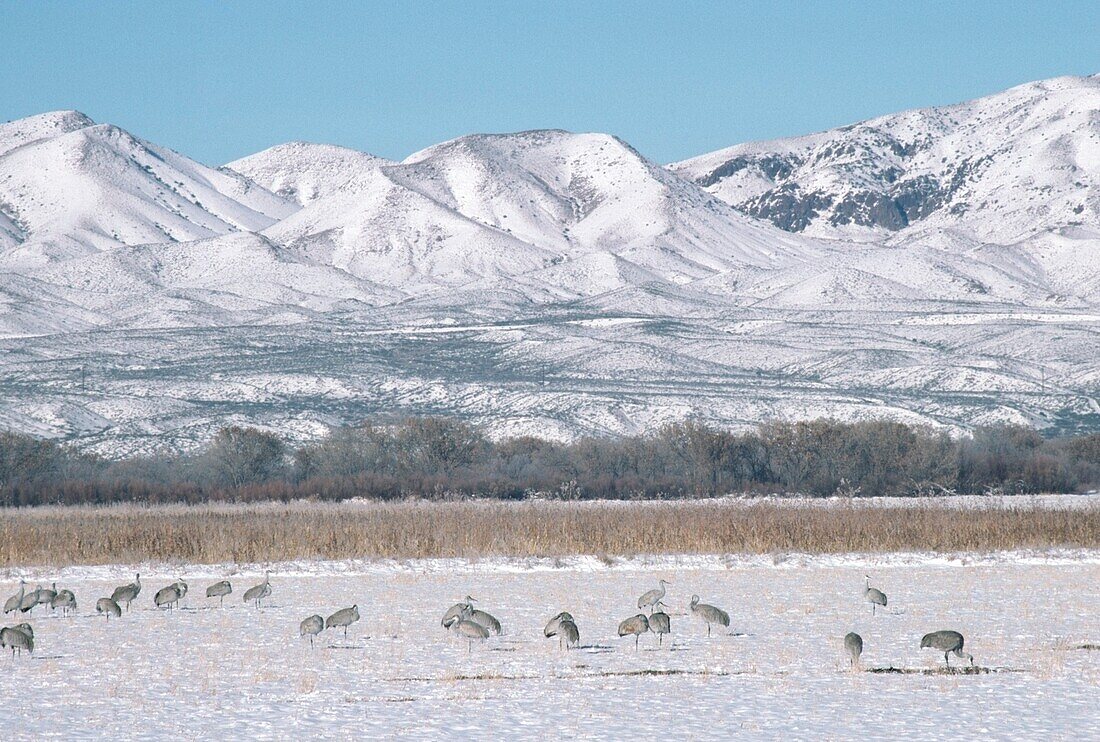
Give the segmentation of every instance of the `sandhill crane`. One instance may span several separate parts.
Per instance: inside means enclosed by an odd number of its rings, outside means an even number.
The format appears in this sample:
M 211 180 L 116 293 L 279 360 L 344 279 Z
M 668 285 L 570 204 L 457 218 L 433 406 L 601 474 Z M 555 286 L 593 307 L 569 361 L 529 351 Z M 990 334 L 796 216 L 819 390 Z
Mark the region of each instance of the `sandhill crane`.
M 544 629 L 544 636 L 548 638 L 559 636 L 558 629 L 560 623 L 564 620 L 573 621 L 572 615 L 567 612 L 561 612 L 549 620 Z
M 572 615 L 567 612 L 561 612 L 552 618 L 547 624 L 544 629 L 544 636 L 548 638 L 556 636 L 559 638 L 559 648 L 569 645 L 567 634 L 568 631 L 577 632 L 577 638 L 573 640 L 574 645 L 579 639 L 579 634 Z M 573 628 L 569 630 L 562 627 L 566 624 L 570 624 Z
M 223 605 L 224 596 L 232 593 L 232 587 L 230 581 L 224 580 L 206 587 L 206 598 L 219 597 L 219 606 Z
M 271 595 L 271 588 L 269 580 L 269 572 L 265 572 L 265 577 L 264 581 L 250 588 L 243 594 L 243 602 L 254 602 L 257 609 L 260 609 L 261 600 Z
M 559 624 L 558 630 L 560 643 L 564 639 L 565 648 L 576 647 L 579 643 L 580 636 L 578 627 L 574 621 L 570 619 L 564 619 Z
M 170 610 L 183 597 L 178 583 L 174 583 L 163 588 L 156 593 L 154 597 L 154 602 L 157 607 L 167 606 Z
M 481 626 L 494 635 L 500 635 L 502 632 L 502 627 L 498 619 L 483 610 L 472 609 L 467 612 L 465 618 Z
M 19 609 L 20 613 L 28 613 L 33 612 L 34 607 L 36 607 L 38 603 L 38 598 L 42 590 L 41 585 L 36 585 L 36 589 L 33 591 L 24 595 L 20 604 Z
M 105 597 L 97 600 L 96 607 L 96 612 L 106 614 L 108 622 L 111 616 L 121 617 L 121 609 L 117 602 L 111 598 Z
M 33 635 L 22 630 L 16 627 L 5 627 L 0 630 L 0 648 L 11 647 L 13 658 L 18 650 L 21 655 L 23 649 L 33 654 L 34 646 L 34 642 Z
M 325 622 L 325 628 L 343 627 L 344 631 L 344 636 L 346 639 L 348 626 L 358 621 L 360 617 L 356 604 L 349 608 L 340 609 L 328 617 Z
M 315 614 L 308 617 L 300 622 L 300 636 L 304 636 L 308 635 L 310 638 L 311 647 L 313 647 L 314 641 L 314 637 L 322 632 L 325 627 L 325 621 L 323 617 Z
M 865 599 L 872 603 L 873 616 L 878 606 L 887 607 L 887 596 L 881 591 L 870 586 L 870 579 L 869 575 L 865 575 L 866 580 L 864 594 Z
M 454 621 L 460 618 L 467 609 L 473 611 L 472 604 L 477 601 L 470 596 L 466 596 L 465 600 L 451 606 L 445 613 L 441 620 L 441 625 L 445 628 L 449 628 Z
M 51 608 L 56 609 L 60 608 L 63 614 L 66 614 L 70 611 L 76 612 L 77 605 L 74 593 L 67 589 L 62 589 L 56 594 L 51 603 Z
M 932 648 L 944 651 L 944 657 L 946 665 L 950 669 L 949 654 L 954 654 L 958 657 L 968 659 L 972 668 L 974 664 L 973 655 L 963 652 L 964 638 L 961 633 L 951 630 L 941 630 L 924 635 L 921 640 L 920 648 Z
M 470 620 L 459 617 L 452 619 L 448 625 L 450 631 L 467 639 L 468 643 L 468 652 L 472 652 L 472 645 L 473 641 L 484 641 L 488 639 L 489 635 L 489 631 L 483 626 Z
M 34 637 L 34 633 L 33 628 L 30 623 L 20 623 L 12 627 L 28 635 L 33 639 Z
M 140 574 L 136 574 L 134 582 L 115 588 L 111 595 L 111 599 L 120 604 L 125 604 L 127 611 L 129 610 L 131 602 L 137 598 L 141 591 Z
M 863 641 L 860 635 L 854 632 L 850 632 L 844 636 L 844 647 L 850 658 L 852 668 L 857 667 L 860 662 L 860 658 L 863 648 Z
M 648 591 L 639 598 L 637 604 L 639 609 L 649 608 L 652 613 L 656 605 L 666 595 L 666 586 L 672 584 L 663 579 L 659 581 L 659 588 Z
M 638 614 L 621 622 L 618 628 L 618 635 L 621 637 L 628 635 L 634 635 L 636 639 L 636 652 L 638 648 L 639 637 L 650 630 L 649 622 L 647 618 L 644 614 Z
M 38 591 L 39 592 L 37 600 L 37 605 L 45 605 L 50 608 L 53 599 L 57 594 L 55 582 L 51 584 L 51 588 L 43 588 Z
M 730 619 L 728 614 L 724 611 L 712 605 L 700 603 L 699 595 L 692 595 L 691 601 L 689 607 L 692 614 L 706 623 L 707 629 L 707 636 L 711 636 L 711 628 L 713 624 L 717 624 L 727 628 L 730 624 Z
M 188 586 L 186 582 L 181 579 L 171 585 L 179 591 L 181 600 L 186 595 L 188 590 Z
M 8 598 L 4 605 L 4 614 L 14 612 L 20 609 L 25 593 L 26 582 L 21 579 L 19 592 Z
M 662 610 L 657 610 L 650 615 L 648 619 L 650 630 L 657 634 L 659 639 L 659 645 L 663 645 L 663 636 L 671 633 L 670 622 L 670 617 Z M 663 604 L 658 601 L 657 608 L 662 608 Z

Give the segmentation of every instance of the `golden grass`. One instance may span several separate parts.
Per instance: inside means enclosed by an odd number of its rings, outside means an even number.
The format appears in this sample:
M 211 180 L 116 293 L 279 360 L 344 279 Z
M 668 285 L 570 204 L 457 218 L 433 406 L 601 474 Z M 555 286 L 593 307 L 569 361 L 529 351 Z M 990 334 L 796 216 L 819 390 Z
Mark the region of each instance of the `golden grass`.
M 307 503 L 247 505 L 60 507 L 0 510 L 0 566 L 130 563 L 152 560 L 199 563 L 260 562 L 312 558 L 390 558 L 599 555 L 604 558 L 642 554 L 806 552 L 977 551 L 1055 547 L 1100 548 L 1100 508 L 1063 509 L 1035 504 L 956 510 L 925 504 L 894 508 L 858 504 L 823 507 L 762 502 L 709 500 L 635 503 L 499 502 Z

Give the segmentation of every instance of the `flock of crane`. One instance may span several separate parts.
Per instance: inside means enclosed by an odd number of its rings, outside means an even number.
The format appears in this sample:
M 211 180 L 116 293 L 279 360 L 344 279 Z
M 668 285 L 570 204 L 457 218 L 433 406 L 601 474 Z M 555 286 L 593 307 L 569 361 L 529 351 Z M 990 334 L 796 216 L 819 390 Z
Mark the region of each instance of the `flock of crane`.
M 643 594 L 637 601 L 638 608 L 649 613 L 639 613 L 622 621 L 618 628 L 618 637 L 634 636 L 637 652 L 641 636 L 647 633 L 655 633 L 659 647 L 663 645 L 663 637 L 671 633 L 671 619 L 663 602 L 669 582 L 662 579 L 656 588 Z M 442 617 L 441 623 L 444 628 L 467 641 L 467 648 L 470 653 L 474 643 L 502 633 L 501 622 L 486 611 L 474 608 L 475 599 L 467 595 L 464 600 L 450 607 Z M 28 593 L 25 581 L 21 580 L 19 592 L 5 602 L 4 613 L 31 614 L 38 605 L 66 613 L 77 611 L 76 595 L 68 589 L 57 590 L 56 583 L 47 589 L 39 585 Z M 326 629 L 343 628 L 345 638 L 349 627 L 360 620 L 358 605 L 338 610 L 326 618 L 313 614 L 300 622 L 298 635 L 309 638 L 312 647 L 316 636 Z M 122 616 L 124 605 L 127 612 L 142 590 L 139 573 L 133 582 L 115 588 L 110 597 L 98 598 L 95 611 L 109 618 Z M 949 654 L 968 659 L 973 668 L 973 657 L 963 651 L 964 637 L 958 631 L 942 630 L 923 635 L 920 647 L 943 651 L 945 662 L 950 669 Z M 580 646 L 579 626 L 569 612 L 559 612 L 545 625 L 545 638 L 558 638 L 560 648 L 567 650 Z M 28 622 L 0 629 L 0 648 L 11 648 L 13 654 L 34 651 L 34 630 Z M 699 595 L 693 595 L 689 604 L 690 614 L 705 623 L 708 638 L 714 626 L 730 627 L 730 615 L 718 607 L 700 602 Z M 187 583 L 181 579 L 157 591 L 154 596 L 154 605 L 171 611 L 188 592 Z M 245 591 L 243 601 L 259 608 L 272 592 L 269 573 L 265 573 L 264 580 Z M 844 636 L 844 647 L 850 658 L 852 669 L 859 667 L 864 642 L 859 634 L 852 632 Z M 871 603 L 873 616 L 879 607 L 886 608 L 888 601 L 886 594 L 870 585 L 870 577 L 866 576 L 864 598 Z M 207 586 L 206 598 L 216 598 L 222 606 L 225 596 L 233 593 L 231 581 L 223 580 Z

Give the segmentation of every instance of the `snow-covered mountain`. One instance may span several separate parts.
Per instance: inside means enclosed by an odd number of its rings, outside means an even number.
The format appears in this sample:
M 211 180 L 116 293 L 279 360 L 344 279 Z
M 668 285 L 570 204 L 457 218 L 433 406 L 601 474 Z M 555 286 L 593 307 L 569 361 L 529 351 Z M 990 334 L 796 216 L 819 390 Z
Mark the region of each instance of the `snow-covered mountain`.
M 337 146 L 292 141 L 214 169 L 75 112 L 49 113 L 0 126 L 0 426 L 71 438 L 105 453 L 194 444 L 228 421 L 265 425 L 304 439 L 332 424 L 380 412 L 459 414 L 497 432 L 567 436 L 638 432 L 687 415 L 734 427 L 774 418 L 885 416 L 957 429 L 1002 419 L 1067 429 L 1100 429 L 1100 195 L 1100 77 L 1038 82 L 957 106 L 907 112 L 796 139 L 741 145 L 663 168 L 612 135 L 551 130 L 461 137 L 394 162 Z
M 1096 227 L 1100 219 L 1100 81 L 1100 76 L 1066 77 L 1023 85 L 994 95 L 961 104 L 894 114 L 800 138 L 743 144 L 670 165 L 671 170 L 695 182 L 747 214 L 768 220 L 787 231 L 886 240 L 894 232 L 926 234 L 938 230 L 956 230 L 977 240 L 1009 244 L 1048 230 L 1076 226 Z
M 67 111 L 47 114 L 0 125 L 0 268 L 19 271 L 120 246 L 193 240 L 238 231 L 257 231 L 292 213 L 298 207 L 237 174 L 211 169 L 183 156 L 140 139 L 112 125 L 97 125 L 81 113 Z

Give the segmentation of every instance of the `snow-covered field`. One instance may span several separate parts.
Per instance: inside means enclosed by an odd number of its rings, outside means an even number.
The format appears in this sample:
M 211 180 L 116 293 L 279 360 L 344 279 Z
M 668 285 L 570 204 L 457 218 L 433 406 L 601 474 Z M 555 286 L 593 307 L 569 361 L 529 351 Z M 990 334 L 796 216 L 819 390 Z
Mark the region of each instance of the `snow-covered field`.
M 414 735 L 423 738 L 724 738 L 732 735 L 787 739 L 892 738 L 1088 739 L 1100 736 L 1100 590 L 1100 554 L 1093 552 L 943 558 L 917 555 L 760 558 L 721 557 L 640 558 L 606 563 L 594 558 L 530 561 L 318 562 L 272 565 L 273 596 L 261 611 L 243 605 L 240 597 L 262 568 L 125 566 L 10 571 L 0 574 L 2 595 L 12 593 L 18 579 L 54 581 L 75 591 L 81 608 L 77 617 L 35 616 L 35 657 L 0 657 L 0 722 L 6 738 L 27 739 L 54 732 L 67 738 L 182 736 L 188 738 L 250 737 L 255 739 Z M 662 578 L 672 581 L 667 598 L 673 632 L 662 648 L 647 634 L 639 650 L 615 633 L 619 621 L 636 613 L 636 598 Z M 445 609 L 468 594 L 502 621 L 505 634 L 469 651 L 438 624 Z M 918 648 L 921 634 L 946 627 L 962 631 L 981 674 L 942 675 L 942 655 Z M 315 650 L 297 637 L 298 621 L 312 613 L 327 614 L 355 602 L 364 616 L 347 637 L 326 631 Z M 95 599 L 131 579 L 136 568 L 142 570 L 144 590 L 130 613 L 109 622 L 92 614 Z M 684 615 L 692 592 L 730 611 L 730 630 L 706 639 L 703 627 Z M 580 628 L 582 649 L 565 652 L 541 636 L 543 624 L 561 609 L 572 612 Z M 191 584 L 180 611 L 156 611 L 151 595 L 180 576 Z M 865 672 L 849 673 L 840 642 L 848 630 L 863 635 Z M 889 611 L 874 616 L 862 596 L 864 575 L 889 595 Z M 224 608 L 203 597 L 206 584 L 228 576 L 235 587 Z

